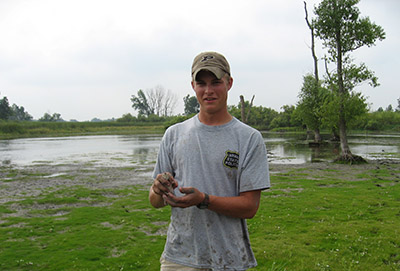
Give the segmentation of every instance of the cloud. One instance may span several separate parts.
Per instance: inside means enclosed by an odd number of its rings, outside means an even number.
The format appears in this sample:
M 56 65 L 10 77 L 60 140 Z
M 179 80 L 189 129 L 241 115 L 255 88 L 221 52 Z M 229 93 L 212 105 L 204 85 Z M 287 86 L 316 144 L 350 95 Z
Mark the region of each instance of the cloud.
M 238 104 L 240 94 L 250 97 L 256 95 L 255 104 L 278 109 L 285 104 L 294 104 L 301 86 L 303 75 L 312 71 L 312 61 L 310 49 L 310 34 L 304 20 L 303 0 L 268 1 L 260 0 L 241 1 L 235 0 L 207 0 L 200 2 L 177 0 L 166 1 L 158 0 L 137 1 L 119 0 L 61 0 L 57 1 L 41 0 L 32 1 L 8 0 L 0 1 L 0 32 L 4 42 L 0 43 L 0 91 L 2 96 L 7 96 L 10 102 L 23 106 L 37 119 L 47 111 L 60 113 L 64 119 L 86 120 L 95 117 L 103 118 L 120 117 L 123 113 L 133 112 L 129 98 L 138 91 L 160 85 L 177 93 L 179 105 L 175 113 L 183 113 L 183 97 L 193 93 L 190 86 L 190 66 L 195 55 L 202 51 L 215 50 L 224 53 L 231 64 L 235 82 L 228 103 Z M 367 89 L 372 101 L 381 107 L 396 101 L 394 67 L 398 66 L 397 49 L 399 45 L 399 36 L 397 32 L 399 3 L 395 1 L 381 1 L 363 0 L 360 4 L 361 12 L 384 27 L 388 35 L 387 40 L 358 54 L 381 80 L 380 96 Z M 319 1 L 308 1 L 310 15 L 313 5 Z

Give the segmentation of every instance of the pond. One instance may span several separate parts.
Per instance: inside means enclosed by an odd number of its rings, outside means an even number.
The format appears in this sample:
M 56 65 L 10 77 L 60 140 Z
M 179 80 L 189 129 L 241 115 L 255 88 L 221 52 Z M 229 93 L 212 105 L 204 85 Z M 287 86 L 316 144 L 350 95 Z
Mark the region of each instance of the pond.
M 269 159 L 273 163 L 287 163 L 298 164 L 310 162 L 327 161 L 331 161 L 337 157 L 340 153 L 340 143 L 329 141 L 330 135 L 323 135 L 323 143 L 317 147 L 313 147 L 309 145 L 310 141 L 306 135 L 290 134 L 263 133 L 266 145 L 269 152 Z M 400 160 L 400 135 L 370 134 L 354 134 L 348 135 L 348 142 L 352 153 L 371 160 L 376 159 L 389 159 Z
M 34 138 L 7 140 L 0 140 L 0 163 L 8 165 L 23 166 L 44 163 L 51 164 L 74 163 L 89 163 L 100 166 L 104 165 L 118 167 L 139 164 L 150 164 L 155 162 L 162 134 L 148 134 L 146 135 L 122 135 L 88 136 L 46 138 Z M 270 133 L 262 133 L 269 153 L 269 159 L 271 163 L 286 163 L 297 164 L 322 161 L 332 161 L 340 151 L 339 143 L 327 142 L 318 147 L 310 147 L 306 135 L 301 135 Z M 356 154 L 368 159 L 400 159 L 400 135 L 354 134 L 348 138 L 351 151 Z

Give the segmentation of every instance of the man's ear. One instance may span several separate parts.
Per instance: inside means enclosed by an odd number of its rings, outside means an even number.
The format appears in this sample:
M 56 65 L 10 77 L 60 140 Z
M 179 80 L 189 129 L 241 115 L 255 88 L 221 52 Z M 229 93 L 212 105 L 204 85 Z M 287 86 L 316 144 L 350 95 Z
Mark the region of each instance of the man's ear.
M 229 77 L 228 82 L 228 91 L 232 88 L 233 84 L 233 78 L 231 77 Z
M 194 81 L 192 79 L 191 84 L 191 85 L 194 91 Z

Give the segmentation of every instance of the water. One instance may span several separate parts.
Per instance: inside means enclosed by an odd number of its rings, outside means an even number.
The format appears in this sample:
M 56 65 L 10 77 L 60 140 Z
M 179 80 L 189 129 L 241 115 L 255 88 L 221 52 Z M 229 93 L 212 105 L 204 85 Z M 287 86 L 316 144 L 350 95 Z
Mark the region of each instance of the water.
M 137 164 L 150 164 L 155 162 L 162 134 L 152 135 L 134 135 L 124 136 L 120 135 L 108 136 L 91 136 L 19 139 L 9 140 L 0 140 L 0 163 L 21 166 L 44 163 L 48 164 L 87 163 L 100 166 L 131 166 Z M 269 133 L 263 133 L 264 138 L 269 154 L 270 163 L 285 163 L 298 164 L 310 162 L 333 160 L 340 151 L 339 144 L 324 144 L 317 148 L 310 147 L 305 135 L 296 135 Z M 382 135 L 359 134 L 349 136 L 349 145 L 353 153 L 368 159 L 377 159 L 382 158 L 398 160 L 400 151 L 400 135 Z
M 161 135 L 134 135 L 132 136 L 90 136 L 68 137 L 44 138 L 21 139 L 9 140 L 0 140 L 0 152 L 1 156 L 0 160 L 4 164 L 12 164 L 17 166 L 21 166 L 44 163 L 53 163 L 57 164 L 66 163 L 90 163 L 96 165 L 119 166 L 130 166 L 139 163 L 150 163 L 155 161 L 161 139 Z
M 270 152 L 270 159 L 272 163 L 289 163 L 298 164 L 310 162 L 327 161 L 331 161 L 337 157 L 340 153 L 340 147 L 339 142 L 329 142 L 329 135 L 324 136 L 324 143 L 317 147 L 310 147 L 306 135 L 297 135 L 268 133 L 263 134 L 268 149 Z M 352 153 L 367 159 L 389 159 L 400 160 L 400 135 L 357 134 L 348 135 L 348 142 Z

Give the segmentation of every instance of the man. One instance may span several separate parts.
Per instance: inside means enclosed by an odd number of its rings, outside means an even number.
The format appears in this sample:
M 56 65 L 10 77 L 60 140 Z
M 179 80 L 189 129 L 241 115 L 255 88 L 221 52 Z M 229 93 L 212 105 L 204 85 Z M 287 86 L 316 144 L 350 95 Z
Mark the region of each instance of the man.
M 269 188 L 269 173 L 266 148 L 261 134 L 256 130 L 244 124 L 229 114 L 227 107 L 227 97 L 233 83 L 228 62 L 221 54 L 214 52 L 204 52 L 195 57 L 192 67 L 192 85 L 200 106 L 199 114 L 188 120 L 168 128 L 162 140 L 154 173 L 154 181 L 149 193 L 149 198 L 151 205 L 157 208 L 171 205 L 171 222 L 169 226 L 165 248 L 161 258 L 161 270 L 244 270 L 256 266 L 256 261 L 250 245 L 246 219 L 251 218 L 256 214 L 259 206 L 261 190 Z

